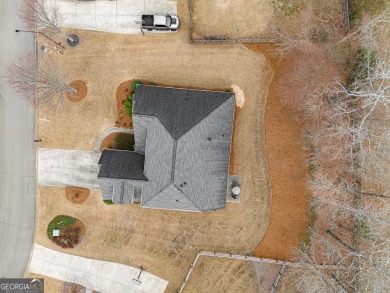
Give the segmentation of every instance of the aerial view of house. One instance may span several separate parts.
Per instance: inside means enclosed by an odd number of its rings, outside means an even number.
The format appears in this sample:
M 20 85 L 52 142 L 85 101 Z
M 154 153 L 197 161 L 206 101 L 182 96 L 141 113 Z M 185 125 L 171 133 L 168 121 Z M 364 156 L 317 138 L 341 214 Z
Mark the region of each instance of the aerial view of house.
M 105 149 L 99 161 L 100 170 L 98 177 L 104 199 L 111 200 L 115 203 L 127 203 L 140 202 L 142 207 L 156 208 L 189 211 L 202 211 L 220 209 L 225 208 L 227 189 L 230 153 L 234 108 L 234 94 L 230 93 L 216 92 L 138 85 L 134 99 L 133 114 L 133 123 L 135 142 L 135 151 L 122 151 Z
M 389 42 L 390 0 L 213 0 L 0 0 L 0 7 L 0 138 L 0 292 L 57 293 L 268 293 L 388 292 L 390 287 L 389 243 L 390 189 L 390 67 Z

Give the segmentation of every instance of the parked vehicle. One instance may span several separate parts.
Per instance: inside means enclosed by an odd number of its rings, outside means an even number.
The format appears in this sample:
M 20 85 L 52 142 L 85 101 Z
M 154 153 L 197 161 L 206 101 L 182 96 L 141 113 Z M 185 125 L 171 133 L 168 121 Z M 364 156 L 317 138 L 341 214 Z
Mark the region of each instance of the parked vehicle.
M 155 29 L 156 30 L 166 30 L 175 31 L 178 29 L 179 25 L 179 20 L 176 16 L 172 16 L 168 14 L 164 15 L 142 15 L 142 28 L 150 31 Z

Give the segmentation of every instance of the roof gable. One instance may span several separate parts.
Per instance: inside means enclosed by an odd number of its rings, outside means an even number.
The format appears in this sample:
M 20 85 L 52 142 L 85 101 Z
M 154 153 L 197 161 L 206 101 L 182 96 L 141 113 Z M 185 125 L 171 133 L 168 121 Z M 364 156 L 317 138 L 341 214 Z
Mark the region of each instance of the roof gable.
M 160 87 L 142 85 L 138 85 L 134 99 L 134 106 L 133 113 L 140 115 L 154 116 L 158 118 L 174 139 L 178 139 L 184 134 L 227 100 L 235 94 L 224 92 L 219 92 Z
M 179 188 L 173 184 L 169 184 L 160 191 L 148 200 L 142 203 L 142 207 L 148 207 L 165 209 L 178 210 L 197 211 L 201 211 L 189 198 L 185 196 L 185 194 L 181 192 Z

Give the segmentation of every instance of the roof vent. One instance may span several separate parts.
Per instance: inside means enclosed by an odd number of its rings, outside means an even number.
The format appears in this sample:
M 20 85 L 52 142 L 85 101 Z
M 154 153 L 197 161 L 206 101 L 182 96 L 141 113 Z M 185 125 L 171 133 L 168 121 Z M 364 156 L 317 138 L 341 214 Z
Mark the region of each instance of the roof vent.
M 211 142 L 212 140 L 212 138 L 211 137 L 207 137 L 207 140 Z

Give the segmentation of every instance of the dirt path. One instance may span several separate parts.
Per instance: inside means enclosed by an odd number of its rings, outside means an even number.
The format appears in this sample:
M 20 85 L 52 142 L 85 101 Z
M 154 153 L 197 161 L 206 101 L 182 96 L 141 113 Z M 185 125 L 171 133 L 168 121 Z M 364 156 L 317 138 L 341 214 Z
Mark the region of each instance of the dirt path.
M 302 151 L 301 138 L 302 125 L 296 120 L 294 112 L 282 104 L 278 96 L 275 95 L 274 89 L 271 85 L 271 90 L 267 100 L 265 125 L 266 131 L 266 146 L 269 163 L 269 170 L 272 188 L 271 216 L 270 225 L 263 240 L 254 251 L 254 254 L 259 257 L 265 257 L 274 259 L 291 260 L 293 252 L 297 248 L 302 235 L 307 232 L 306 212 L 308 204 L 308 196 L 305 184 L 305 179 L 306 171 L 304 163 L 304 156 Z M 278 78 L 283 78 L 283 65 L 276 65 L 275 79 L 273 85 Z M 254 50 L 262 52 L 261 48 L 253 46 Z M 276 60 L 268 59 L 275 64 Z

